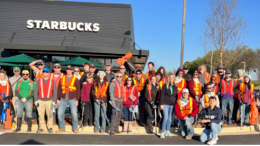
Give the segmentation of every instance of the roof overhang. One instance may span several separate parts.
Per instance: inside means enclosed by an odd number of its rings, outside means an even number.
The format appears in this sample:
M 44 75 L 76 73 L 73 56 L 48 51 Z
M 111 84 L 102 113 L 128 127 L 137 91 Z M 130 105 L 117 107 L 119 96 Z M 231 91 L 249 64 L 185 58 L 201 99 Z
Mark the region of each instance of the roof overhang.
M 42 45 L 22 44 L 18 44 L 0 43 L 0 48 L 7 50 L 14 50 L 18 51 L 22 53 L 43 54 L 67 55 L 84 56 L 106 57 L 116 58 L 120 58 L 122 57 L 129 52 L 131 52 L 133 56 L 132 58 L 128 60 L 130 63 L 134 65 L 139 64 L 144 68 L 145 65 L 149 56 L 149 50 L 143 50 L 123 49 L 112 49 L 88 47 L 68 46 L 62 46 Z

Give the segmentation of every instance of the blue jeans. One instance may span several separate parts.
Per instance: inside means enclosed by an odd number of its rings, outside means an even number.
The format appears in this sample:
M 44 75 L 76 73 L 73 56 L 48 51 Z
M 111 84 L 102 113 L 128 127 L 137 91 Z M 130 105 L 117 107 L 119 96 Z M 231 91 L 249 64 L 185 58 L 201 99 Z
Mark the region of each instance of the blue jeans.
M 231 121 L 232 123 L 231 118 L 233 108 L 233 104 L 234 102 L 233 98 L 222 98 L 221 101 L 222 105 L 223 117 L 223 122 L 225 122 L 224 116 L 225 118 L 225 111 L 227 107 L 227 119 L 228 117 L 227 121 L 230 125 Z
M 188 135 L 192 137 L 194 134 L 194 130 L 192 126 L 192 125 L 194 122 L 194 117 L 190 117 L 192 118 L 188 118 L 187 120 L 179 120 L 181 128 L 181 135 L 184 137 Z
M 95 123 L 94 130 L 99 130 L 100 114 L 102 118 L 102 123 L 101 130 L 104 130 L 105 132 L 106 128 L 106 121 L 104 113 L 106 114 L 107 109 L 107 105 L 106 103 L 104 107 L 101 107 L 101 105 L 97 104 L 97 102 L 94 102 L 95 116 Z M 102 110 L 101 108 L 102 108 L 104 109 Z
M 32 118 L 32 110 L 33 100 L 29 100 L 25 102 L 23 102 L 19 99 L 17 99 L 15 105 L 16 103 L 17 118 L 22 118 L 23 116 L 23 112 L 25 108 L 26 113 L 26 117 L 28 118 Z
M 241 122 L 244 123 L 248 123 L 249 117 L 250 107 L 250 103 L 242 103 L 244 104 L 240 105 Z
M 129 107 L 123 107 L 124 121 L 131 121 L 132 123 L 133 119 L 132 116 L 132 112 L 130 112 Z
M 178 117 L 175 122 L 175 118 L 175 107 L 173 106 L 172 114 L 172 118 L 171 125 L 174 125 L 175 124 L 179 126 L 179 119 Z
M 163 116 L 164 116 L 162 124 L 162 134 L 165 130 L 165 128 L 168 132 L 170 130 L 172 118 L 172 111 L 174 106 L 172 105 L 162 105 L 164 106 L 163 111 Z M 166 128 L 167 125 L 167 130 Z
M 73 123 L 73 130 L 74 130 L 78 129 L 78 121 L 77 106 L 76 108 L 75 103 L 76 99 L 74 97 L 74 99 L 66 101 L 64 100 L 60 100 L 60 103 L 58 109 L 58 114 L 59 126 L 61 130 L 65 130 L 65 124 L 64 117 L 65 111 L 67 107 L 67 105 L 69 105 L 72 117 Z
M 200 141 L 204 143 L 205 142 L 210 139 L 215 140 L 216 140 L 217 134 L 221 132 L 222 129 L 220 125 L 213 122 L 212 122 L 210 127 L 212 128 L 208 129 L 204 129 L 203 132 L 200 137 Z

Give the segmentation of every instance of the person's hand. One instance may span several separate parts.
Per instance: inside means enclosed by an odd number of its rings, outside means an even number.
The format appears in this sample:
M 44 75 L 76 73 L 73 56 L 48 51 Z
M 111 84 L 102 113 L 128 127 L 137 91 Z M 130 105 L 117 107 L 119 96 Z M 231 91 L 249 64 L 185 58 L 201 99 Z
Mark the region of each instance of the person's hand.
M 117 114 L 119 110 L 119 108 L 117 107 L 115 107 L 115 113 Z
M 186 116 L 185 115 L 184 120 L 190 119 Z
M 61 104 L 60 103 L 59 99 L 58 101 L 57 99 L 57 105 Z
M 79 106 L 78 105 L 78 101 L 76 99 L 75 103 L 75 107 Z
M 55 102 L 52 102 L 53 105 L 55 105 Z
M 34 102 L 35 106 L 37 106 L 39 102 L 37 101 Z
M 162 111 L 164 108 L 164 106 L 162 105 L 160 107 Z
M 22 102 L 26 102 L 27 101 L 26 98 L 22 98 L 21 100 Z
M 240 101 L 240 105 L 244 104 L 242 103 L 244 102 Z
M 154 104 L 152 104 L 152 108 L 155 109 L 158 107 Z
M 87 84 L 87 82 L 83 82 L 83 84 Z
M 206 123 L 206 120 L 201 120 L 201 123 Z
M 99 106 L 100 104 L 100 100 L 97 99 L 96 102 Z
M 106 106 L 106 103 L 102 102 L 101 106 L 103 107 Z

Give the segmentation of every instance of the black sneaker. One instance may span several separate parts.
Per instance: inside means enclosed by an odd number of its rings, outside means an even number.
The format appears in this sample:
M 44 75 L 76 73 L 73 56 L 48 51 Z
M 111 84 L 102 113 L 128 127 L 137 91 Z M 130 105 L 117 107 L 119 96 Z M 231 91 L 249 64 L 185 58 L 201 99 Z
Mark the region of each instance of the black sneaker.
M 110 132 L 110 136 L 115 136 L 115 132 Z
M 86 127 L 87 126 L 87 122 L 85 122 L 84 124 L 83 122 L 83 127 Z
M 93 123 L 89 123 L 89 125 L 87 126 L 92 127 L 93 125 Z
M 43 129 L 39 129 L 38 128 L 37 133 L 42 133 L 43 131 Z
M 53 131 L 51 127 L 50 129 L 48 129 L 49 134 L 50 133 L 53 133 Z

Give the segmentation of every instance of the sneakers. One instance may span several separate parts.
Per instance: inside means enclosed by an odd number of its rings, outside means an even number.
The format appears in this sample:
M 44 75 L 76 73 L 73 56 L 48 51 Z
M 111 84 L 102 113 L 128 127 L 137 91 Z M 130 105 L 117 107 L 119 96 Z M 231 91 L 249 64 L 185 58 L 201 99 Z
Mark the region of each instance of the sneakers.
M 165 139 L 165 136 L 163 132 L 160 137 L 161 139 Z
M 75 133 L 79 133 L 79 131 L 80 130 L 76 129 L 72 131 Z
M 110 136 L 115 136 L 115 132 L 110 132 Z
M 94 130 L 94 133 L 99 133 L 99 131 L 98 130 Z
M 103 131 L 102 129 L 100 133 L 105 133 L 104 129 Z
M 86 127 L 88 125 L 86 121 L 84 124 L 83 122 L 83 127 Z
M 38 128 L 37 133 L 42 133 L 43 131 L 43 129 L 39 129 Z
M 188 140 L 192 139 L 192 137 L 188 135 L 184 138 Z
M 212 140 L 208 142 L 206 142 L 208 143 L 206 144 L 213 145 L 217 144 L 217 140 Z
M 122 133 L 126 133 L 127 131 L 126 130 L 122 130 Z
M 61 129 L 59 130 L 57 130 L 56 133 L 61 133 L 66 131 Z
M 132 134 L 132 131 L 130 130 L 127 131 L 128 134 Z
M 50 129 L 48 129 L 49 134 L 50 133 L 53 133 L 53 131 L 51 127 Z
M 115 133 L 120 134 L 122 133 L 118 130 L 116 131 L 115 132 Z
M 165 136 L 172 137 L 173 137 L 173 134 L 170 133 L 170 131 L 166 131 Z

